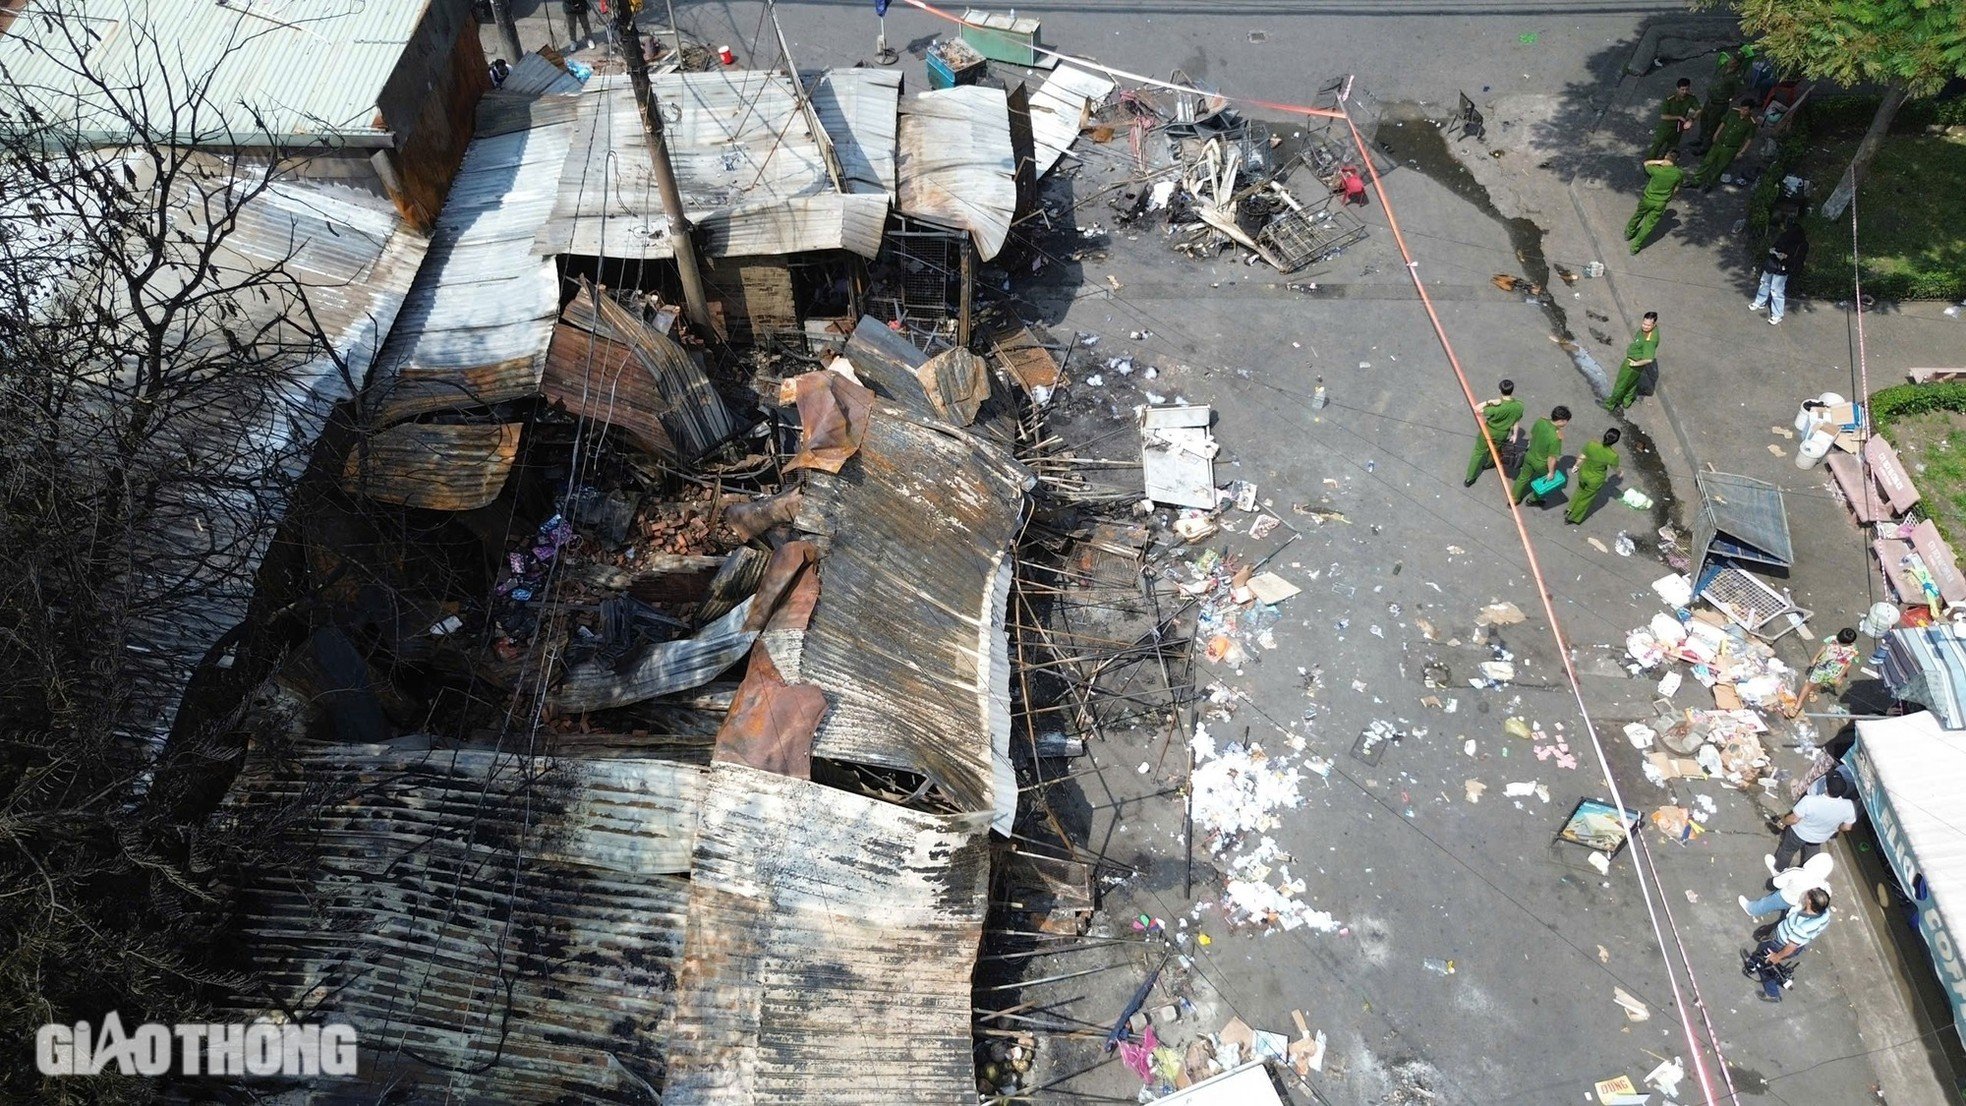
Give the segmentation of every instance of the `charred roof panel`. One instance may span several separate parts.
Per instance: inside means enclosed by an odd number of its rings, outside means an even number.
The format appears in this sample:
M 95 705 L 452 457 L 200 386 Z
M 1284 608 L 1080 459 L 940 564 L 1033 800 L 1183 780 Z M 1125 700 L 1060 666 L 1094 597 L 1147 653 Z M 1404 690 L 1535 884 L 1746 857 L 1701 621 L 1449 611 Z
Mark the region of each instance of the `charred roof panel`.
M 368 436 L 352 450 L 345 465 L 344 484 L 351 490 L 379 502 L 446 511 L 469 511 L 493 501 L 502 489 L 517 456 L 523 424 L 469 424 L 463 425 L 403 423 Z
M 674 461 L 693 462 L 736 433 L 735 418 L 701 366 L 679 344 L 584 281 L 554 335 L 543 384 L 546 395 L 577 413 L 622 427 L 642 448 Z
M 355 1025 L 362 1040 L 360 1070 L 371 1100 L 386 1087 L 393 1102 L 648 1101 L 644 1082 L 660 1083 L 688 894 L 686 882 L 705 770 L 651 759 L 552 760 L 475 750 L 409 751 L 380 746 L 325 746 L 286 761 L 250 760 L 227 802 L 229 815 L 251 819 L 299 806 L 307 812 L 282 830 L 310 859 L 297 870 L 256 872 L 243 905 L 247 961 L 271 982 L 262 1004 L 240 1000 L 240 1018 L 302 1010 Z
M 145 540 L 141 594 L 135 605 L 148 650 L 134 656 L 136 687 L 156 721 L 153 731 L 132 736 L 158 741 L 169 734 L 185 684 L 208 650 L 247 615 L 255 576 L 285 504 L 285 482 L 299 477 L 333 406 L 351 397 L 350 385 L 365 377 L 425 255 L 426 240 L 403 225 L 390 202 L 357 189 L 316 182 L 278 180 L 237 204 L 232 229 L 206 264 L 195 243 L 184 247 L 180 275 L 199 273 L 204 288 L 247 288 L 228 298 L 241 312 L 231 330 L 250 336 L 258 371 L 238 378 L 249 385 L 174 416 L 171 426 L 185 453 L 217 466 L 209 490 L 191 489 L 151 506 L 155 532 Z M 202 184 L 174 192 L 173 218 L 193 227 L 209 224 L 212 201 L 197 193 Z M 220 333 L 194 333 L 184 339 L 191 349 L 206 344 L 223 351 Z M 213 191 L 250 187 L 245 181 L 210 184 Z M 163 273 L 152 288 L 160 290 L 180 274 Z M 310 333 L 315 325 L 331 349 L 322 349 Z M 189 314 L 209 324 L 217 312 Z
M 870 259 L 878 253 L 887 206 L 886 194 L 842 195 L 834 188 L 821 151 L 789 78 L 775 72 L 724 69 L 657 75 L 652 82 L 664 115 L 668 145 L 686 213 L 700 233 L 699 250 L 712 257 L 776 256 L 819 250 L 846 249 Z M 654 181 L 640 116 L 626 79 L 601 77 L 591 81 L 582 96 L 563 179 L 568 183 L 538 239 L 541 252 L 642 259 L 673 258 L 673 244 Z
M 953 230 L 968 231 L 982 260 L 994 258 L 1004 245 L 1017 205 L 1016 158 L 1011 136 L 1008 103 L 1004 90 L 971 85 L 923 92 L 904 100 L 898 130 L 896 207 L 901 213 Z
M 798 677 L 823 687 L 833 704 L 815 739 L 816 756 L 914 771 L 929 776 L 969 812 L 1014 810 L 1014 782 L 1006 796 L 1001 776 L 1008 771 L 1009 706 L 1004 621 L 1007 590 L 1002 585 L 1030 476 L 1011 456 L 972 435 L 919 421 L 892 404 L 875 404 L 860 449 L 836 475 L 813 470 L 797 521 L 798 529 L 823 537 L 821 596 L 806 633 Z
M 555 263 L 533 252 L 534 233 L 553 208 L 570 142 L 572 97 L 552 96 L 536 99 L 499 90 L 487 95 L 480 109 L 480 119 L 496 119 L 509 130 L 481 135 L 470 144 L 435 229 L 429 257 L 384 348 L 368 400 L 378 422 L 384 424 L 436 411 L 487 405 L 535 395 L 560 304 Z
M 811 103 L 833 145 L 847 190 L 854 193 L 891 195 L 896 187 L 897 116 L 902 79 L 899 71 L 861 68 L 833 70 L 820 74 L 812 86 Z
M 1048 76 L 1031 97 L 1030 109 L 1036 157 L 1035 173 L 1041 177 L 1052 169 L 1077 139 L 1092 110 L 1116 89 L 1116 84 L 1105 76 L 1062 63 Z
M 671 1059 L 663 1100 L 671 1106 L 950 1103 L 969 1100 L 976 1091 L 970 1027 L 971 975 L 982 925 L 988 876 L 988 848 L 979 820 L 930 816 L 813 783 L 733 764 L 715 764 L 708 773 L 693 869 L 685 952 L 670 1029 Z

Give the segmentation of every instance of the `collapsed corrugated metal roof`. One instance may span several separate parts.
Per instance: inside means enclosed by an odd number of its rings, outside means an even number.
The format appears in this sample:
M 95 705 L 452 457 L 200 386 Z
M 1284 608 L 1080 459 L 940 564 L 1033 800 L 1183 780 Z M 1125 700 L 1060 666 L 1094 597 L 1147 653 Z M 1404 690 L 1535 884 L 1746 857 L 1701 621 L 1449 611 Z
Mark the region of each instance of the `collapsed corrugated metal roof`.
M 556 327 L 542 385 L 546 396 L 578 414 L 620 427 L 643 448 L 671 460 L 695 461 L 737 432 L 736 421 L 704 371 L 681 346 L 584 281 L 560 324 Z
M 570 73 L 563 65 L 547 59 L 543 54 L 536 52 L 528 55 L 512 66 L 504 82 L 498 87 L 498 91 L 517 96 L 536 96 L 578 92 L 582 82 Z
M 831 141 L 848 192 L 893 194 L 896 187 L 896 129 L 902 77 L 897 70 L 860 69 L 828 70 L 813 83 L 810 101 Z
M 284 759 L 250 758 L 228 801 L 227 813 L 245 819 L 273 817 L 285 838 L 310 851 L 301 870 L 254 872 L 242 906 L 248 964 L 263 973 L 268 993 L 237 1000 L 240 1020 L 299 1012 L 355 1025 L 361 1039 L 360 1086 L 326 1084 L 326 1098 L 413 1103 L 568 1101 L 646 1103 L 662 1077 L 693 847 L 706 770 L 659 760 L 622 758 L 559 760 L 477 750 L 409 750 L 380 746 L 320 746 Z M 280 819 L 295 807 L 307 812 L 292 823 Z
M 933 780 L 966 812 L 993 812 L 1005 829 L 1015 808 L 1016 786 L 1009 760 L 1009 670 L 1005 625 L 1012 549 L 1030 476 L 1008 453 L 966 433 L 930 425 L 885 402 L 873 405 L 859 450 L 836 475 L 810 471 L 796 528 L 821 537 L 821 596 L 804 637 L 796 678 L 821 686 L 833 703 L 814 740 L 815 756 L 918 772 Z
M 560 302 L 555 262 L 534 252 L 534 233 L 553 208 L 572 133 L 572 96 L 538 98 L 501 89 L 486 95 L 479 108 L 480 132 L 470 145 L 433 233 L 431 250 L 384 350 L 366 399 L 374 422 L 384 424 L 436 411 L 481 406 L 535 395 Z
M 754 601 L 748 599 L 690 638 L 647 645 L 622 671 L 593 659 L 571 666 L 548 700 L 556 713 L 576 713 L 634 704 L 662 695 L 698 687 L 709 682 L 743 657 L 757 638 L 757 630 L 746 625 Z
M 150 131 L 168 141 L 236 146 L 264 145 L 266 134 L 280 140 L 329 135 L 343 139 L 384 139 L 377 103 L 429 6 L 429 1 L 384 4 L 339 0 L 297 6 L 250 0 L 222 3 L 211 0 L 63 0 L 60 19 L 44 19 L 30 10 L 0 36 L 0 64 L 10 76 L 1 86 L 7 97 L 32 106 L 44 117 L 73 119 L 81 130 L 113 143 L 129 135 L 125 113 L 104 107 L 99 90 L 77 72 L 82 60 L 131 113 L 145 119 Z M 205 92 L 196 112 L 185 110 L 184 89 L 201 82 Z
M 1002 89 L 971 85 L 919 93 L 903 100 L 898 129 L 896 210 L 942 227 L 969 232 L 983 260 L 994 258 L 1006 240 L 1017 204 L 1016 159 L 1011 135 L 1007 97 Z
M 770 72 L 724 69 L 656 75 L 652 84 L 663 113 L 668 144 L 687 215 L 700 231 L 699 250 L 710 257 L 772 256 L 843 248 L 870 259 L 878 253 L 888 202 L 884 194 L 840 194 L 833 185 L 823 154 L 788 77 Z M 652 259 L 673 257 L 673 246 L 653 178 L 639 114 L 626 78 L 595 78 L 582 94 L 559 202 L 538 236 L 541 252 Z
M 1048 76 L 1031 97 L 1030 111 L 1036 161 L 1035 170 L 1038 177 L 1048 173 L 1076 140 L 1090 112 L 1118 87 L 1115 83 L 1102 75 L 1062 63 Z
M 685 953 L 671 1023 L 666 1103 L 811 1106 L 815 1104 L 954 1103 L 974 1098 L 975 1076 L 970 1030 L 971 974 L 981 931 L 989 866 L 987 844 L 977 820 L 926 815 L 805 781 L 731 764 L 713 764 L 706 783 L 692 873 Z
M 161 502 L 153 506 L 154 531 L 146 537 L 138 596 L 154 586 L 158 595 L 135 602 L 140 636 L 154 647 L 132 658 L 138 674 L 130 684 L 149 700 L 155 725 L 144 737 L 160 740 L 170 731 L 185 684 L 208 650 L 247 615 L 254 577 L 285 507 L 285 481 L 299 477 L 333 406 L 351 396 L 351 383 L 364 378 L 424 256 L 425 240 L 402 224 L 391 203 L 366 192 L 317 182 L 275 181 L 236 209 L 234 227 L 203 269 L 188 261 L 182 275 L 210 289 L 259 282 L 255 274 L 283 274 L 232 298 L 240 312 L 230 328 L 271 350 L 278 378 L 218 399 L 206 391 L 204 406 L 174 414 L 171 432 L 182 440 L 185 453 L 218 467 L 207 492 Z M 307 310 L 332 349 L 320 350 L 291 323 Z M 181 196 L 179 218 L 207 221 L 202 199 Z M 210 345 L 222 357 L 226 346 L 218 334 L 188 334 L 188 346 Z
M 516 460 L 523 424 L 442 424 L 408 423 L 392 426 L 363 438 L 351 451 L 345 464 L 343 482 L 348 489 L 378 502 L 445 511 L 469 511 L 489 503 L 498 497 Z
M 1012 448 L 1019 417 L 1015 398 L 996 382 L 995 375 L 978 361 L 968 367 L 982 372 L 970 380 L 980 391 L 981 400 L 974 409 L 965 408 L 967 418 L 954 419 L 931 397 L 921 375 L 932 359 L 905 337 L 893 331 L 871 316 L 862 317 L 842 349 L 860 379 L 873 391 L 921 418 L 967 425 L 974 434 L 1006 449 Z

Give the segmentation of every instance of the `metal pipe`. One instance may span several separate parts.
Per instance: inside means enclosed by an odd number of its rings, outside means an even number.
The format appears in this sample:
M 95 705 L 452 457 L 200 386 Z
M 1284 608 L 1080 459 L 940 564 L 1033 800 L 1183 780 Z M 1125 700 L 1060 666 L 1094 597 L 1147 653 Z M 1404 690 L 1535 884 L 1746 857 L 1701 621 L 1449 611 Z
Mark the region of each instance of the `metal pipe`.
M 683 284 L 686 310 L 692 322 L 707 335 L 715 335 L 692 235 L 668 152 L 660 108 L 652 90 L 646 59 L 632 5 L 619 1 L 616 6 L 616 28 L 639 111 L 644 124 L 646 143 L 662 204 L 670 225 L 672 251 Z
M 497 23 L 503 43 L 513 65 L 517 65 L 524 56 L 511 6 L 511 0 L 490 0 L 495 22 Z

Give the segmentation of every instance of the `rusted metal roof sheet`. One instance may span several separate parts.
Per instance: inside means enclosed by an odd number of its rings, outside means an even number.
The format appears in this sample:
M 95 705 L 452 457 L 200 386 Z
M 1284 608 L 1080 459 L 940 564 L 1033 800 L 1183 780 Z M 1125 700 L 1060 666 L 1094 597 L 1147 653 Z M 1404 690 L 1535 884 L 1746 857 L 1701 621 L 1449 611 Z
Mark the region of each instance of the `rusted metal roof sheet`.
M 888 202 L 885 194 L 842 195 L 834 188 L 822 153 L 787 77 L 764 71 L 723 69 L 658 75 L 652 83 L 664 114 L 668 143 L 686 213 L 701 235 L 697 247 L 711 257 L 775 256 L 819 250 L 846 249 L 870 259 L 878 253 Z M 642 122 L 626 79 L 602 77 L 590 81 L 580 98 L 559 200 L 538 238 L 540 252 L 651 259 L 673 257 L 673 248 L 642 135 Z
M 890 403 L 875 403 L 859 450 L 835 476 L 811 471 L 796 526 L 822 539 L 822 593 L 804 638 L 798 672 L 785 675 L 819 685 L 833 703 L 815 739 L 814 755 L 926 774 L 966 812 L 1014 813 L 1016 787 L 1009 763 L 1009 673 L 1004 624 L 1011 550 L 1030 476 L 1008 453 L 972 435 L 923 422 Z
M 509 129 L 480 135 L 471 142 L 433 233 L 430 255 L 385 346 L 366 398 L 374 423 L 385 424 L 434 412 L 490 405 L 536 394 L 560 302 L 555 262 L 533 252 L 534 233 L 555 204 L 571 132 L 572 96 L 536 98 L 500 90 L 486 95 L 479 118 Z
M 344 471 L 344 484 L 349 490 L 379 502 L 446 511 L 468 511 L 497 499 L 516 459 L 523 426 L 519 424 L 440 424 L 404 423 L 367 436 L 351 450 Z
M 831 141 L 848 192 L 891 195 L 896 187 L 896 131 L 902 76 L 897 70 L 865 69 L 827 70 L 812 84 L 811 103 Z
M 984 914 L 989 862 L 979 820 L 930 816 L 813 783 L 733 764 L 714 764 L 707 779 L 692 872 L 685 952 L 669 1033 L 670 1063 L 663 1101 L 671 1106 L 869 1106 L 970 1101 L 976 1092 L 970 1029 L 971 977 Z
M 896 210 L 942 227 L 969 232 L 983 261 L 995 257 L 1006 240 L 1017 205 L 1016 160 L 1011 137 L 1008 102 L 1002 89 L 974 85 L 922 92 L 904 100 L 898 128 Z
M 545 395 L 576 413 L 620 427 L 642 448 L 673 461 L 693 462 L 737 432 L 737 422 L 702 368 L 681 346 L 584 282 L 555 331 L 542 384 Z
M 647 1103 L 647 1086 L 661 1083 L 688 894 L 687 881 L 706 769 L 641 758 L 548 759 L 476 750 L 417 751 L 381 746 L 320 746 L 281 760 L 250 758 L 227 801 L 226 817 L 279 820 L 290 807 L 305 812 L 280 832 L 310 858 L 299 870 L 255 872 L 241 904 L 248 965 L 265 974 L 267 993 L 233 1001 L 238 1018 L 302 1011 L 357 1027 L 365 1098 L 339 1084 L 321 1088 L 327 1095 L 352 1100 L 418 1103 L 561 1101 Z

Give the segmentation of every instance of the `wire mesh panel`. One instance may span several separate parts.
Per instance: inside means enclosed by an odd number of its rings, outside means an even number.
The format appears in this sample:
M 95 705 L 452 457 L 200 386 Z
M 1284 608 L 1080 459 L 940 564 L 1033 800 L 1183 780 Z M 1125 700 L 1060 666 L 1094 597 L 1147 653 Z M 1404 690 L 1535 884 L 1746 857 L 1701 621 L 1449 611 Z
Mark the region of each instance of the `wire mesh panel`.
M 1365 238 L 1367 231 L 1363 223 L 1350 213 L 1327 204 L 1285 213 L 1266 225 L 1257 235 L 1257 240 L 1284 272 L 1294 272 L 1333 255 L 1338 251 Z

